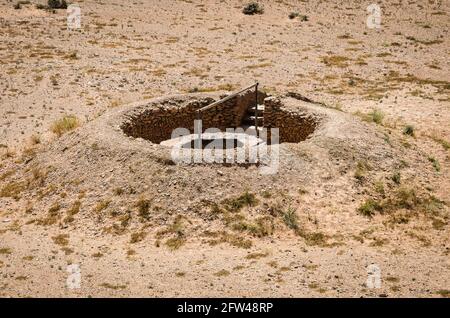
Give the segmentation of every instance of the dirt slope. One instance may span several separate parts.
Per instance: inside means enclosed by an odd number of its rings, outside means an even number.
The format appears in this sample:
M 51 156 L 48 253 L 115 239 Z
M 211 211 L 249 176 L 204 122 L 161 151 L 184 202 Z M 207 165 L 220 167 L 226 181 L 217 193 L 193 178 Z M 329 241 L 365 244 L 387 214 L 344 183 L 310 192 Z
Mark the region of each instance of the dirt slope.
M 402 296 L 445 297 L 450 289 L 449 237 L 450 163 L 448 144 L 450 138 L 448 2 L 382 2 L 382 29 L 368 29 L 366 4 L 359 1 L 337 1 L 279 2 L 265 1 L 265 14 L 252 16 L 242 15 L 243 1 L 172 1 L 165 3 L 146 1 L 140 5 L 118 0 L 102 4 L 88 0 L 82 2 L 82 31 L 67 31 L 65 10 L 50 13 L 26 4 L 16 11 L 11 2 L 0 1 L 0 116 L 0 274 L 0 296 L 371 296 Z M 168 150 L 141 140 L 127 140 L 106 129 L 113 118 L 131 106 L 127 103 L 145 101 L 158 96 L 194 92 L 219 94 L 247 85 L 257 79 L 268 92 L 277 96 L 292 90 L 325 104 L 317 107 L 332 119 L 305 142 L 280 146 L 280 171 L 274 176 L 259 176 L 257 167 L 171 165 Z M 52 124 L 65 115 L 76 115 L 81 126 L 59 137 L 52 130 Z M 67 266 L 73 263 L 81 267 L 81 289 L 66 288 Z M 375 264 L 381 270 L 381 288 L 366 286 L 368 265 Z M 287 17 L 293 10 L 308 16 L 308 22 Z M 286 107 L 296 107 L 298 101 L 285 98 Z M 413 126 L 414 136 L 403 133 L 407 125 Z

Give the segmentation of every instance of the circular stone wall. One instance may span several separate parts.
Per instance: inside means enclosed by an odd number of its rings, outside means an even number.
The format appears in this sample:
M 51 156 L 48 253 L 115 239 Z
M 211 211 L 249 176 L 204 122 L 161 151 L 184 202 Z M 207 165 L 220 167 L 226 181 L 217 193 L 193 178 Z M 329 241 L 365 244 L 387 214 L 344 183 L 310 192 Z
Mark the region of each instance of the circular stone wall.
M 126 113 L 121 128 L 126 135 L 137 138 L 142 138 L 150 141 L 154 143 L 159 143 L 165 140 L 171 139 L 172 133 L 176 128 L 185 128 L 194 133 L 194 120 L 197 119 L 197 110 L 210 104 L 224 96 L 201 95 L 195 94 L 161 99 L 135 108 Z M 203 130 L 210 128 L 217 128 L 220 130 L 239 127 L 245 116 L 249 106 L 255 103 L 255 95 L 253 91 L 249 91 L 238 95 L 221 104 L 202 113 L 202 126 Z M 260 96 L 262 101 L 265 95 L 261 93 Z
M 172 139 L 172 134 L 176 128 L 186 128 L 192 135 L 194 131 L 194 122 L 197 118 L 197 110 L 218 100 L 224 96 L 199 95 L 191 95 L 162 98 L 135 107 L 125 112 L 120 128 L 128 137 L 141 138 L 158 144 L 164 141 Z M 323 117 L 315 111 L 304 108 L 296 109 L 285 105 L 282 99 L 275 97 L 267 97 L 261 92 L 258 102 L 261 106 L 259 113 L 259 127 L 268 129 L 267 135 L 270 144 L 271 128 L 277 128 L 279 132 L 279 142 L 297 143 L 305 140 L 313 134 Z M 209 128 L 216 128 L 221 131 L 231 128 L 241 127 L 245 129 L 252 128 L 251 124 L 254 120 L 254 92 L 250 91 L 239 95 L 202 113 L 202 132 Z M 305 104 L 304 101 L 297 102 Z

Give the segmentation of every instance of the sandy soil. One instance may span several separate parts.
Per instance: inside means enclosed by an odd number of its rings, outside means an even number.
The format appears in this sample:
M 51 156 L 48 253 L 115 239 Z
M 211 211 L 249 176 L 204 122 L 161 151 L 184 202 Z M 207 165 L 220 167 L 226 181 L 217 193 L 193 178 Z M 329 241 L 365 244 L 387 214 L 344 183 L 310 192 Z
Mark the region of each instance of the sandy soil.
M 245 1 L 140 1 L 81 1 L 82 30 L 67 30 L 65 9 L 48 12 L 26 4 L 16 11 L 12 2 L 0 0 L 0 152 L 0 296 L 93 296 L 171 296 L 408 297 L 448 297 L 450 288 L 449 225 L 450 180 L 449 25 L 450 3 L 443 1 L 382 1 L 382 29 L 369 29 L 366 25 L 368 3 L 357 1 L 264 1 L 265 14 L 250 16 L 241 14 Z M 347 152 L 348 143 L 328 145 L 328 153 L 313 143 L 284 146 L 295 163 L 283 165 L 279 175 L 272 178 L 253 178 L 252 169 L 169 166 L 149 160 L 142 154 L 114 148 L 105 139 L 99 143 L 90 135 L 106 117 L 131 103 L 171 94 L 233 90 L 256 80 L 272 95 L 295 91 L 321 102 L 359 127 L 355 139 L 373 147 L 356 144 L 355 159 Z M 261 236 L 228 228 L 225 218 L 211 218 L 211 206 L 199 207 L 199 198 L 215 202 L 238 197 L 248 188 L 259 202 L 240 211 L 249 221 L 259 213 L 294 210 L 303 233 L 288 227 L 282 215 L 273 218 L 274 230 Z M 59 138 L 51 129 L 52 124 L 65 115 L 74 115 L 80 120 L 80 128 Z M 384 212 L 367 217 L 357 211 L 370 198 L 392 203 Z M 70 289 L 66 284 L 69 264 L 78 264 L 81 270 L 81 288 Z M 381 271 L 381 288 L 367 286 L 368 266 L 375 263 Z M 150 198 L 152 214 L 148 219 L 139 214 L 144 198 Z M 385 115 L 380 124 L 364 121 L 375 108 Z M 287 17 L 293 11 L 308 16 L 308 22 Z M 402 134 L 406 125 L 414 126 L 414 136 Z M 405 204 L 397 204 L 406 188 L 410 192 Z M 303 174 L 300 159 L 313 167 Z M 168 241 L 182 237 L 176 250 Z M 368 160 L 368 167 L 359 167 L 362 158 Z M 27 189 L 10 187 L 25 182 Z M 400 182 L 392 179 L 400 171 Z M 382 136 L 389 136 L 390 147 Z

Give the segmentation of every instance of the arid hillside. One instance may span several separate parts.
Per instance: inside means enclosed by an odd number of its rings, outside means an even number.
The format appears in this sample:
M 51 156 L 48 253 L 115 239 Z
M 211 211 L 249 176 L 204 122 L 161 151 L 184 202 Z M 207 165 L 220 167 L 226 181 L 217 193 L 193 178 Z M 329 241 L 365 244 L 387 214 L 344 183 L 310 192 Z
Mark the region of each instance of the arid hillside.
M 370 1 L 259 1 L 264 10 L 255 14 L 242 13 L 247 1 L 228 0 L 108 1 L 79 0 L 81 28 L 68 27 L 66 9 L 48 9 L 44 0 L 20 1 L 0 1 L 0 296 L 117 297 L 193 296 L 280 297 L 448 297 L 450 292 L 449 229 L 450 181 L 450 62 L 449 25 L 450 3 L 445 1 L 381 1 L 381 24 L 374 28 L 368 22 Z M 123 119 L 138 110 L 157 109 L 160 104 L 179 115 L 193 105 L 183 99 L 214 100 L 258 81 L 267 107 L 278 102 L 288 114 L 309 114 L 318 121 L 305 140 L 280 143 L 279 171 L 272 175 L 260 175 L 258 166 L 173 164 L 169 148 L 123 132 Z M 382 282 L 374 287 L 368 283 L 374 269 Z M 79 286 L 70 286 L 70 277 L 79 279 Z

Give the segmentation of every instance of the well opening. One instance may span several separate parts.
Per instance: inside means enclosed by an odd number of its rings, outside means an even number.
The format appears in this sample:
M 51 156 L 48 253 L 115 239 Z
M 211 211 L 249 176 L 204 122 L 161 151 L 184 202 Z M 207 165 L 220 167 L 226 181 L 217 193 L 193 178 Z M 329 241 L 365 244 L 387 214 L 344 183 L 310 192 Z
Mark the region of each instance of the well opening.
M 196 138 L 192 140 L 187 142 L 182 145 L 182 148 L 187 149 L 192 149 L 196 148 L 198 144 L 201 146 L 201 149 L 210 148 L 214 147 L 216 149 L 234 149 L 239 147 L 239 148 L 244 146 L 243 142 L 235 138 L 218 138 L 213 140 L 209 139 L 204 139 Z
M 228 128 L 243 128 L 247 133 L 253 129 L 255 133 L 255 121 L 259 122 L 257 127 L 260 132 L 267 128 L 268 143 L 270 144 L 270 128 L 279 128 L 279 142 L 297 143 L 305 140 L 313 134 L 320 121 L 319 117 L 303 108 L 299 109 L 286 108 L 279 98 L 269 97 L 264 92 L 259 92 L 258 105 L 258 112 L 255 111 L 255 94 L 253 90 L 236 96 L 213 108 L 209 109 L 202 113 L 202 132 L 211 128 L 215 128 L 223 132 Z M 154 143 L 160 143 L 174 138 L 173 134 L 176 129 L 184 128 L 191 134 L 198 133 L 194 128 L 194 122 L 197 118 L 197 110 L 214 102 L 223 96 L 214 98 L 209 96 L 188 95 L 183 97 L 159 99 L 134 109 L 125 114 L 125 119 L 121 125 L 121 129 L 127 136 L 146 139 Z M 228 147 L 242 147 L 239 140 L 230 141 L 218 138 L 217 145 L 228 143 Z M 194 138 L 182 146 L 184 148 L 194 148 Z M 204 138 L 201 142 L 203 148 L 207 147 L 212 141 Z
M 188 95 L 184 97 L 172 98 L 151 102 L 144 106 L 134 109 L 125 115 L 125 119 L 121 126 L 122 131 L 127 135 L 132 137 L 145 139 L 155 143 L 160 143 L 165 140 L 171 139 L 173 131 L 178 128 L 185 128 L 194 134 L 194 122 L 197 118 L 197 110 L 210 104 L 225 96 L 220 96 L 215 98 L 208 96 Z M 209 128 L 216 128 L 223 132 L 228 128 L 235 128 L 240 127 L 250 107 L 255 105 L 255 93 L 251 91 L 247 91 L 232 98 L 217 106 L 202 113 L 202 132 Z M 263 92 L 259 92 L 258 97 L 258 103 L 263 103 L 264 98 L 268 96 Z

